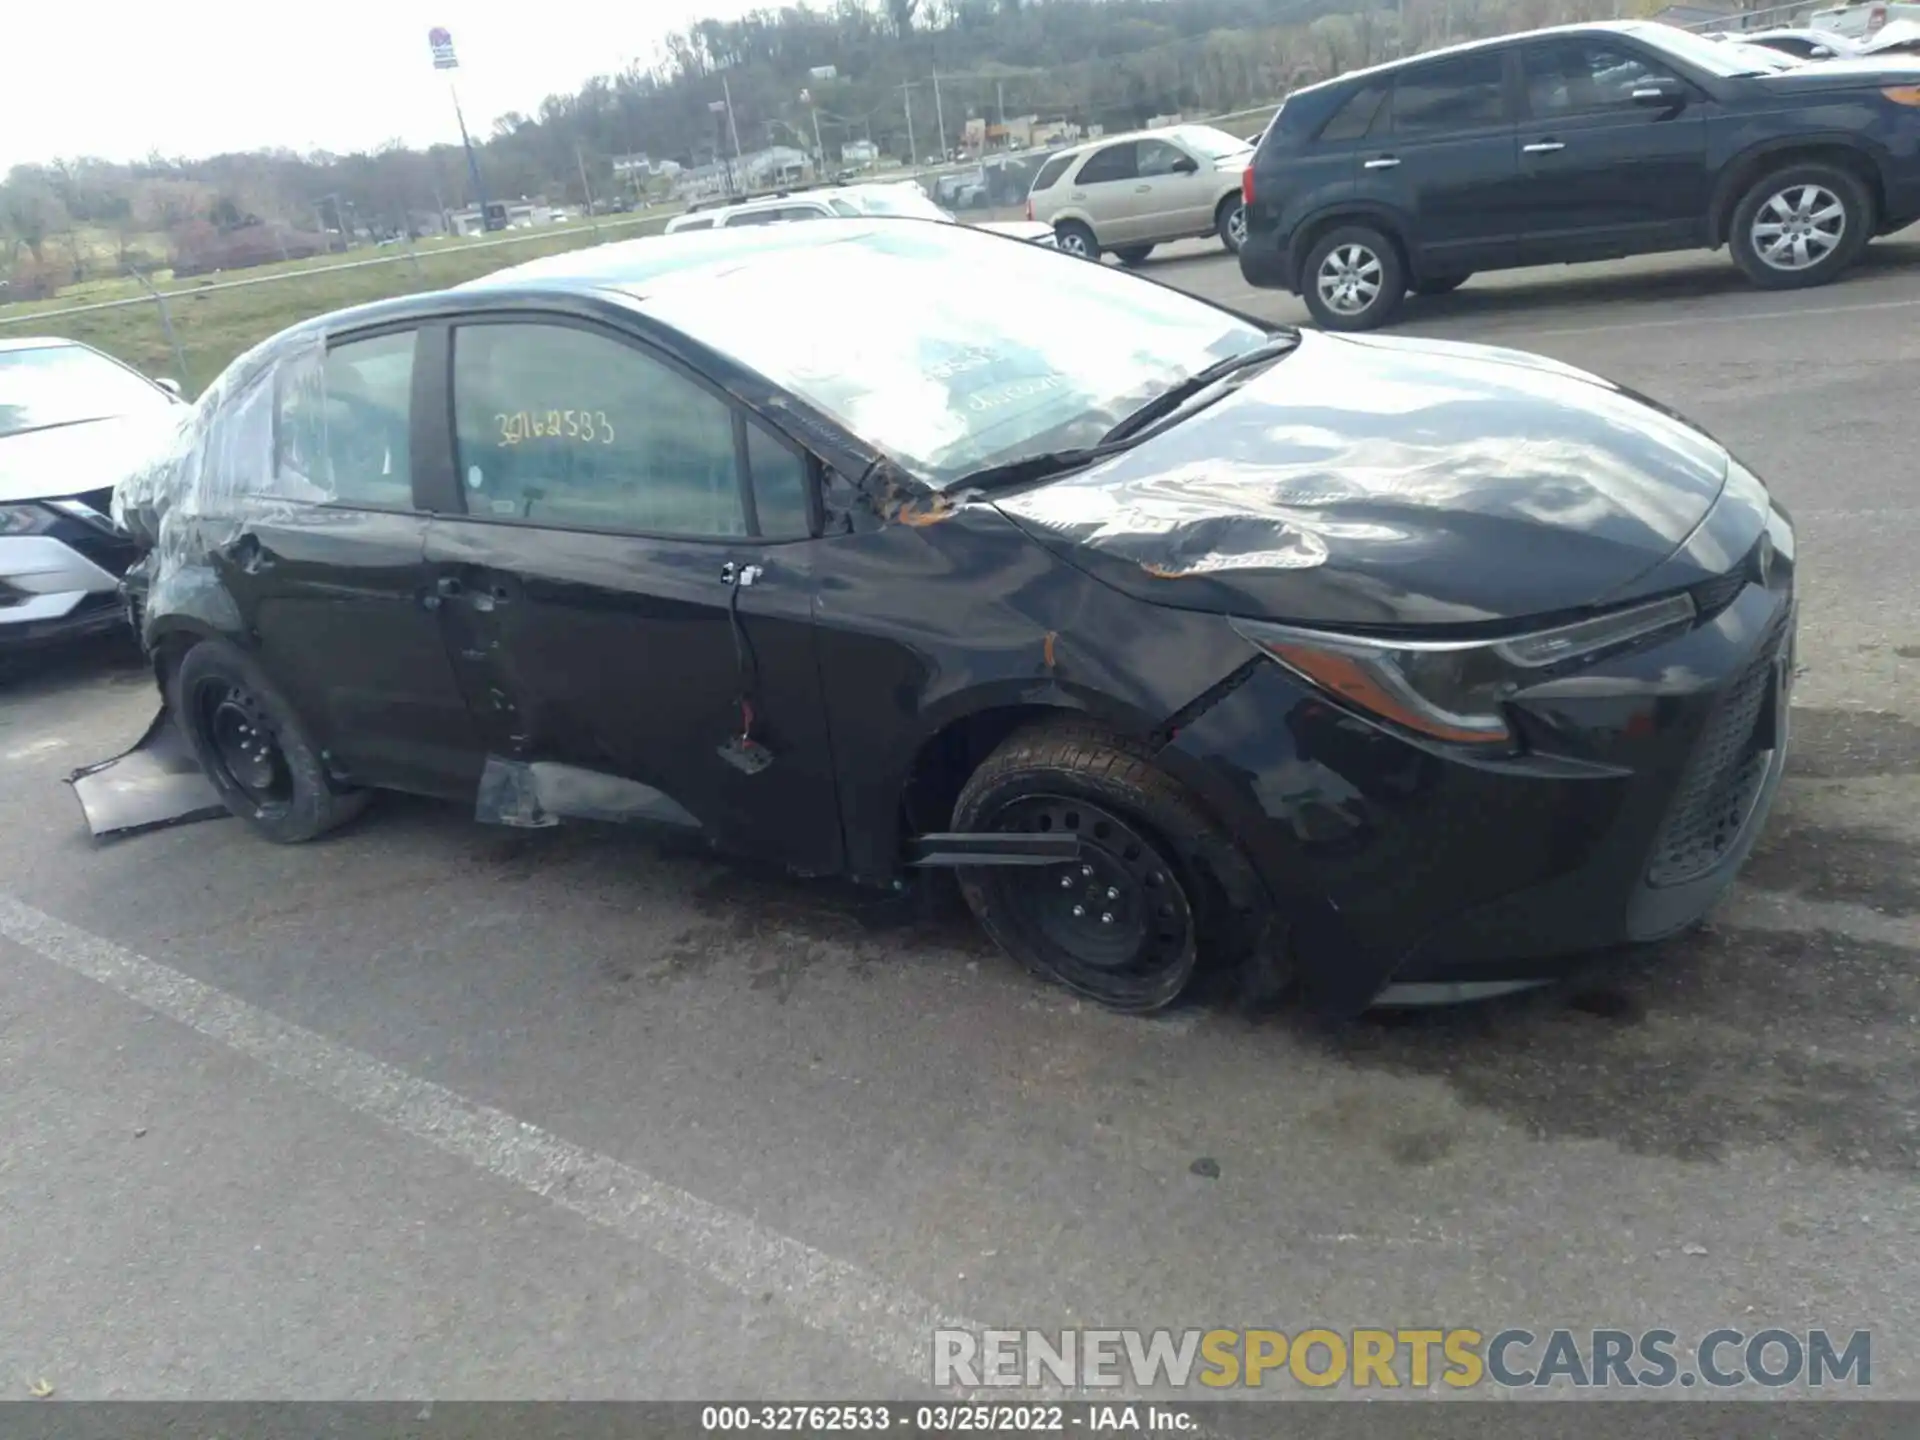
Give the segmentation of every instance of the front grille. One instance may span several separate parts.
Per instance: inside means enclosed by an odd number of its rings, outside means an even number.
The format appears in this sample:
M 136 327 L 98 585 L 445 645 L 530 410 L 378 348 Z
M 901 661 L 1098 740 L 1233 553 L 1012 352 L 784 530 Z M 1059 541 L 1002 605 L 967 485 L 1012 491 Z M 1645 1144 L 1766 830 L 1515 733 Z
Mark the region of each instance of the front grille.
M 1735 843 L 1767 772 L 1772 752 L 1754 745 L 1763 707 L 1771 693 L 1775 651 L 1771 644 L 1725 694 L 1706 723 L 1681 778 L 1670 815 L 1655 846 L 1647 878 L 1656 887 L 1683 883 L 1711 870 Z

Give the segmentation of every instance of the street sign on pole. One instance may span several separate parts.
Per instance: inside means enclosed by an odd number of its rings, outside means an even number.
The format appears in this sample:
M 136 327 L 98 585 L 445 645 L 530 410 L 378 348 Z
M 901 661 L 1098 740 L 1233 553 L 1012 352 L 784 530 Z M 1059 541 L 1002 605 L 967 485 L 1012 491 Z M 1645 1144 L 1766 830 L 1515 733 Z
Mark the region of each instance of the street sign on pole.
M 438 70 L 450 70 L 459 68 L 450 31 L 443 27 L 435 27 L 429 30 L 429 40 L 433 58 L 434 68 Z

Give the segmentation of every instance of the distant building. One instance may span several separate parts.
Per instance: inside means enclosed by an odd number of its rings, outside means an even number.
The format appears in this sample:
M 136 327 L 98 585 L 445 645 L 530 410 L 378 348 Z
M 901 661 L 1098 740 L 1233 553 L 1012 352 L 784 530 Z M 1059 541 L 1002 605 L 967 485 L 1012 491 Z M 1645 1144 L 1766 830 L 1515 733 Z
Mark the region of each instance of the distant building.
M 841 158 L 844 164 L 863 166 L 873 165 L 877 160 L 879 153 L 878 147 L 870 139 L 848 140 L 841 146 Z
M 520 201 L 505 203 L 504 208 L 507 229 L 524 229 L 551 224 L 565 217 L 558 208 L 539 202 Z M 449 217 L 455 234 L 464 237 L 485 233 L 486 228 L 481 210 L 477 207 L 469 207 L 464 210 L 452 212 Z

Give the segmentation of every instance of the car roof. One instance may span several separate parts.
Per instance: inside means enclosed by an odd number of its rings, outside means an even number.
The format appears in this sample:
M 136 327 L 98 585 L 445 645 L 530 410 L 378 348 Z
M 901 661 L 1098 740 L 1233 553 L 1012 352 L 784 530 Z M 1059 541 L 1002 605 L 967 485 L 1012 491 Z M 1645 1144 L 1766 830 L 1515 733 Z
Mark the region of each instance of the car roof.
M 1645 36 L 1672 29 L 1660 22 L 1629 20 L 1581 22 L 1475 39 L 1405 56 L 1346 73 L 1296 90 L 1291 95 L 1311 95 L 1383 75 L 1392 75 L 1411 66 L 1439 59 L 1506 47 L 1531 40 L 1588 34 L 1623 34 Z
M 1151 128 L 1145 128 L 1098 137 L 1078 142 L 1074 146 L 1060 148 L 1047 154 L 1047 160 L 1076 156 L 1084 152 L 1111 144 L 1146 138 L 1164 138 L 1201 129 L 1213 130 L 1240 139 L 1232 131 L 1205 121 L 1196 121 Z

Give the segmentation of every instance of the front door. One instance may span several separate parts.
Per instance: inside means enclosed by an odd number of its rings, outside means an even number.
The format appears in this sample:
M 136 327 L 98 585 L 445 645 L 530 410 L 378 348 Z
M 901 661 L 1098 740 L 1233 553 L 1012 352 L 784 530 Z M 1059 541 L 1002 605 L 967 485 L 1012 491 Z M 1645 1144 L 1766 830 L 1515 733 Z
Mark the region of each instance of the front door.
M 1705 96 L 1656 59 L 1631 44 L 1605 36 L 1578 36 L 1529 44 L 1522 52 L 1527 113 L 1520 125 L 1523 263 L 1550 263 L 1594 259 L 1701 243 L 1709 197 Z
M 223 586 L 238 602 L 260 662 L 310 728 L 334 771 L 360 783 L 446 796 L 470 794 L 482 754 L 431 607 L 425 552 L 426 518 L 416 509 L 411 484 L 416 385 L 416 332 L 405 329 L 335 342 L 293 358 L 222 418 L 205 451 L 213 489 L 247 494 L 240 526 L 212 551 Z
M 630 818 L 696 824 L 719 844 L 816 873 L 841 866 L 839 813 L 812 633 L 812 483 L 809 458 L 667 358 L 611 332 L 557 319 L 505 319 L 457 326 L 452 335 L 453 458 L 466 514 L 436 517 L 426 538 L 448 647 L 492 756 L 511 765 L 563 765 L 590 801 L 579 814 L 607 815 L 591 793 L 661 796 L 632 810 Z
M 1388 103 L 1376 117 L 1359 152 L 1356 194 L 1379 198 L 1409 217 L 1417 271 L 1424 275 L 1445 275 L 1514 264 L 1518 251 L 1518 221 L 1513 206 L 1518 163 L 1513 113 L 1509 104 L 1505 52 L 1484 49 L 1412 66 L 1397 75 Z
M 1166 140 L 1151 138 L 1137 141 L 1137 164 L 1141 182 L 1148 186 L 1142 222 L 1143 235 L 1158 240 L 1182 237 L 1208 228 L 1211 223 L 1211 206 L 1216 186 L 1212 163 Z

